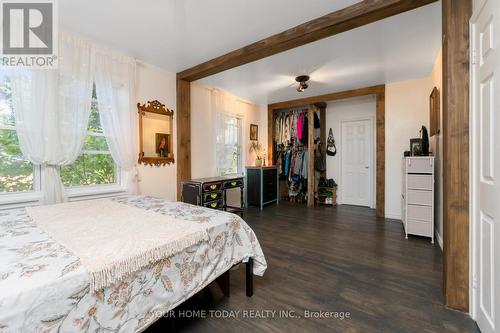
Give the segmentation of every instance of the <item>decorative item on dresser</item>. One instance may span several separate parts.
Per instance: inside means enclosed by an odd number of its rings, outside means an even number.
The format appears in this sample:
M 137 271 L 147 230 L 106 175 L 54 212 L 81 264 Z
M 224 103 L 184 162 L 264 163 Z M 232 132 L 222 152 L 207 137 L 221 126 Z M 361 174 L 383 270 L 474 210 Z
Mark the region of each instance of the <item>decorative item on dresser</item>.
M 262 146 L 258 141 L 252 141 L 249 148 L 249 152 L 250 154 L 255 153 L 255 166 L 259 167 L 262 166 L 263 159 L 262 158 L 263 147 Z
M 259 207 L 262 211 L 264 205 L 275 202 L 279 204 L 279 187 L 278 170 L 276 166 L 267 166 L 265 167 L 246 167 L 247 204 L 248 207 L 250 205 Z
M 223 210 L 235 213 L 243 214 L 244 198 L 243 200 L 244 182 L 243 177 L 236 175 L 225 176 L 195 179 L 182 182 L 181 202 L 183 202 L 215 209 Z M 235 188 L 240 188 L 240 207 L 231 206 L 227 205 L 227 199 L 226 190 Z
M 434 244 L 434 156 L 426 157 L 407 157 L 403 158 L 403 190 L 402 199 L 403 221 L 406 237 L 407 239 L 409 234 L 430 237 Z

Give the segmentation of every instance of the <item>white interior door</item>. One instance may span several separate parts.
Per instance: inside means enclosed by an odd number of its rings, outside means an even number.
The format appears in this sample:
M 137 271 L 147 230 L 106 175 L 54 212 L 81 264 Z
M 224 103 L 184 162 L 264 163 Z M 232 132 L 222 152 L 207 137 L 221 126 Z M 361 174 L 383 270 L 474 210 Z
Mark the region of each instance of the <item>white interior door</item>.
M 497 50 L 500 45 L 500 0 L 486 0 L 483 5 L 474 15 L 471 22 L 472 50 L 472 137 L 471 155 L 473 164 L 472 169 L 472 208 L 471 213 L 473 230 L 472 237 L 472 250 L 473 258 L 472 271 L 473 314 L 482 332 L 487 333 L 500 332 L 500 186 L 498 177 L 500 176 L 500 110 L 497 101 L 500 97 L 500 54 Z
M 369 118 L 365 120 L 343 121 L 341 127 L 342 138 L 341 139 L 341 162 L 342 178 L 340 184 L 343 204 L 357 205 L 362 206 L 371 206 L 372 202 L 372 186 L 373 176 L 372 167 L 373 145 L 372 122 Z

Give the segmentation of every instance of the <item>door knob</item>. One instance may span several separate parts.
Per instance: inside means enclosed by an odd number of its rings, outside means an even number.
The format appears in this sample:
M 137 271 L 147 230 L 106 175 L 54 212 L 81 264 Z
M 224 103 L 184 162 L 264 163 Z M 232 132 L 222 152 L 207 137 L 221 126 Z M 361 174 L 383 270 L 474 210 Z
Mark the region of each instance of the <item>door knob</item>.
M 369 166 L 365 166 L 366 169 L 369 169 Z

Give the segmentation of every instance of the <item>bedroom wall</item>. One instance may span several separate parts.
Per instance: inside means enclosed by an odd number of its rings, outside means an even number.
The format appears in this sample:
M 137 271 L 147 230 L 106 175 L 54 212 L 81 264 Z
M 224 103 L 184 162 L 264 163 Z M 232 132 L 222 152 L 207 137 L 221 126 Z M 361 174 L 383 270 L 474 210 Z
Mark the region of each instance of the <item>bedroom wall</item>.
M 341 174 L 341 157 L 342 152 L 341 135 L 341 121 L 349 119 L 357 119 L 369 117 L 375 117 L 376 109 L 376 101 L 375 96 L 364 96 L 362 97 L 352 98 L 341 100 L 328 102 L 326 112 L 326 131 L 327 135 L 331 127 L 337 144 L 337 153 L 335 157 L 327 156 L 327 177 L 332 178 L 339 184 L 337 202 L 342 205 Z M 375 138 L 373 138 L 373 143 L 375 147 Z
M 174 110 L 174 133 L 173 138 L 174 156 L 177 156 L 176 145 L 176 123 L 175 119 L 176 115 L 176 78 L 175 73 L 171 73 L 154 66 L 139 62 L 137 66 L 136 79 L 136 100 L 141 103 L 156 99 L 165 104 L 167 108 Z M 138 184 L 140 194 L 160 197 L 172 200 L 176 200 L 176 165 L 173 164 L 165 166 L 155 167 L 140 165 L 138 167 L 139 176 L 140 180 Z
M 386 84 L 386 154 L 385 211 L 386 217 L 400 220 L 402 216 L 401 204 L 402 184 L 402 162 L 403 152 L 409 149 L 409 138 L 419 137 L 422 124 L 429 129 L 429 96 L 438 74 L 436 68 L 432 76 L 420 79 Z M 342 146 L 340 140 L 340 123 L 342 119 L 357 118 L 375 115 L 376 109 L 375 96 L 367 96 L 336 101 L 332 101 L 327 104 L 327 130 L 332 127 L 337 144 L 338 154 L 334 157 L 327 157 L 327 176 L 339 182 L 340 178 L 340 157 Z M 339 188 L 338 195 L 338 202 L 342 203 L 341 192 Z
M 192 162 L 191 172 L 193 178 L 210 177 L 217 176 L 215 154 L 215 111 L 211 106 L 211 93 L 213 88 L 197 83 L 192 83 L 191 90 L 191 150 L 192 154 L 191 158 Z M 243 167 L 247 165 L 253 165 L 255 158 L 254 154 L 249 154 L 248 149 L 250 144 L 249 135 L 249 130 L 250 124 L 256 124 L 260 127 L 258 132 L 259 142 L 265 147 L 267 147 L 267 106 L 259 106 L 243 100 L 226 92 L 228 97 L 237 99 L 232 112 L 242 118 L 242 151 Z M 240 201 L 240 196 L 239 191 L 234 190 L 228 195 L 229 203 L 238 205 Z
M 211 109 L 210 88 L 197 83 L 193 83 L 191 101 L 192 105 L 191 116 L 192 135 L 191 140 L 192 162 L 192 178 L 216 176 L 215 148 L 213 139 L 215 135 L 214 128 L 214 113 Z M 137 75 L 136 98 L 138 102 L 144 103 L 150 100 L 156 99 L 165 104 L 167 108 L 174 110 L 174 133 L 176 133 L 175 119 L 176 103 L 176 81 L 175 73 L 171 73 L 154 66 L 144 63 L 137 63 Z M 156 167 L 138 165 L 139 177 L 139 194 L 156 196 L 172 200 L 176 200 L 176 164 L 166 166 Z M 252 104 L 232 95 L 237 100 L 235 113 L 239 114 L 242 118 L 243 156 L 244 165 L 253 164 L 254 156 L 248 153 L 249 139 L 249 124 L 259 124 L 259 140 L 265 148 L 267 144 L 267 107 Z M 239 194 L 231 196 L 231 203 L 235 204 L 239 203 Z M 177 156 L 176 145 L 176 134 L 173 135 L 174 156 Z
M 429 98 L 433 85 L 432 77 L 430 76 L 425 78 L 414 80 L 386 84 L 386 145 L 385 149 L 386 153 L 385 192 L 386 201 L 385 206 L 386 217 L 397 219 L 401 219 L 402 165 L 403 152 L 410 149 L 409 144 L 410 138 L 416 138 L 420 137 L 420 128 L 423 125 L 429 128 Z

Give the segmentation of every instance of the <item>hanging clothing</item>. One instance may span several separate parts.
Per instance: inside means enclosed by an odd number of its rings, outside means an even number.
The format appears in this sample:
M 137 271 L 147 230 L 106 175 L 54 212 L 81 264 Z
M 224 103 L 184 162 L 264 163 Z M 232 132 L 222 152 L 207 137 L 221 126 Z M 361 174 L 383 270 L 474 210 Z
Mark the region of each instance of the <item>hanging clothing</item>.
M 290 152 L 287 152 L 286 155 L 285 161 L 285 165 L 284 174 L 287 175 L 288 175 L 289 171 L 290 161 Z
M 300 141 L 305 145 L 309 144 L 308 143 L 308 118 L 304 113 L 303 115 L 303 121 L 301 135 L 302 139 Z
M 294 175 L 301 175 L 302 162 L 303 162 L 304 151 L 298 151 L 297 153 L 295 162 L 294 167 Z
M 319 129 L 320 127 L 320 120 L 317 112 L 314 112 L 314 127 L 315 129 Z
M 281 174 L 282 172 L 282 162 L 281 153 L 279 153 L 276 159 L 276 164 L 275 162 L 278 172 L 278 174 Z
M 298 117 L 296 131 L 297 129 L 297 136 L 298 140 L 302 142 L 303 128 L 303 121 L 304 115 L 301 113 Z
M 306 150 L 303 155 L 301 171 L 301 174 L 302 178 L 307 179 L 308 177 L 308 154 Z
M 284 127 L 285 123 L 285 118 L 282 117 L 280 120 L 281 131 L 280 132 L 280 142 L 282 145 L 285 141 L 285 131 L 283 127 Z
M 297 154 L 296 151 L 293 151 L 289 154 L 291 154 L 291 159 L 290 164 L 289 175 L 290 179 L 294 174 L 295 165 L 296 161 Z

